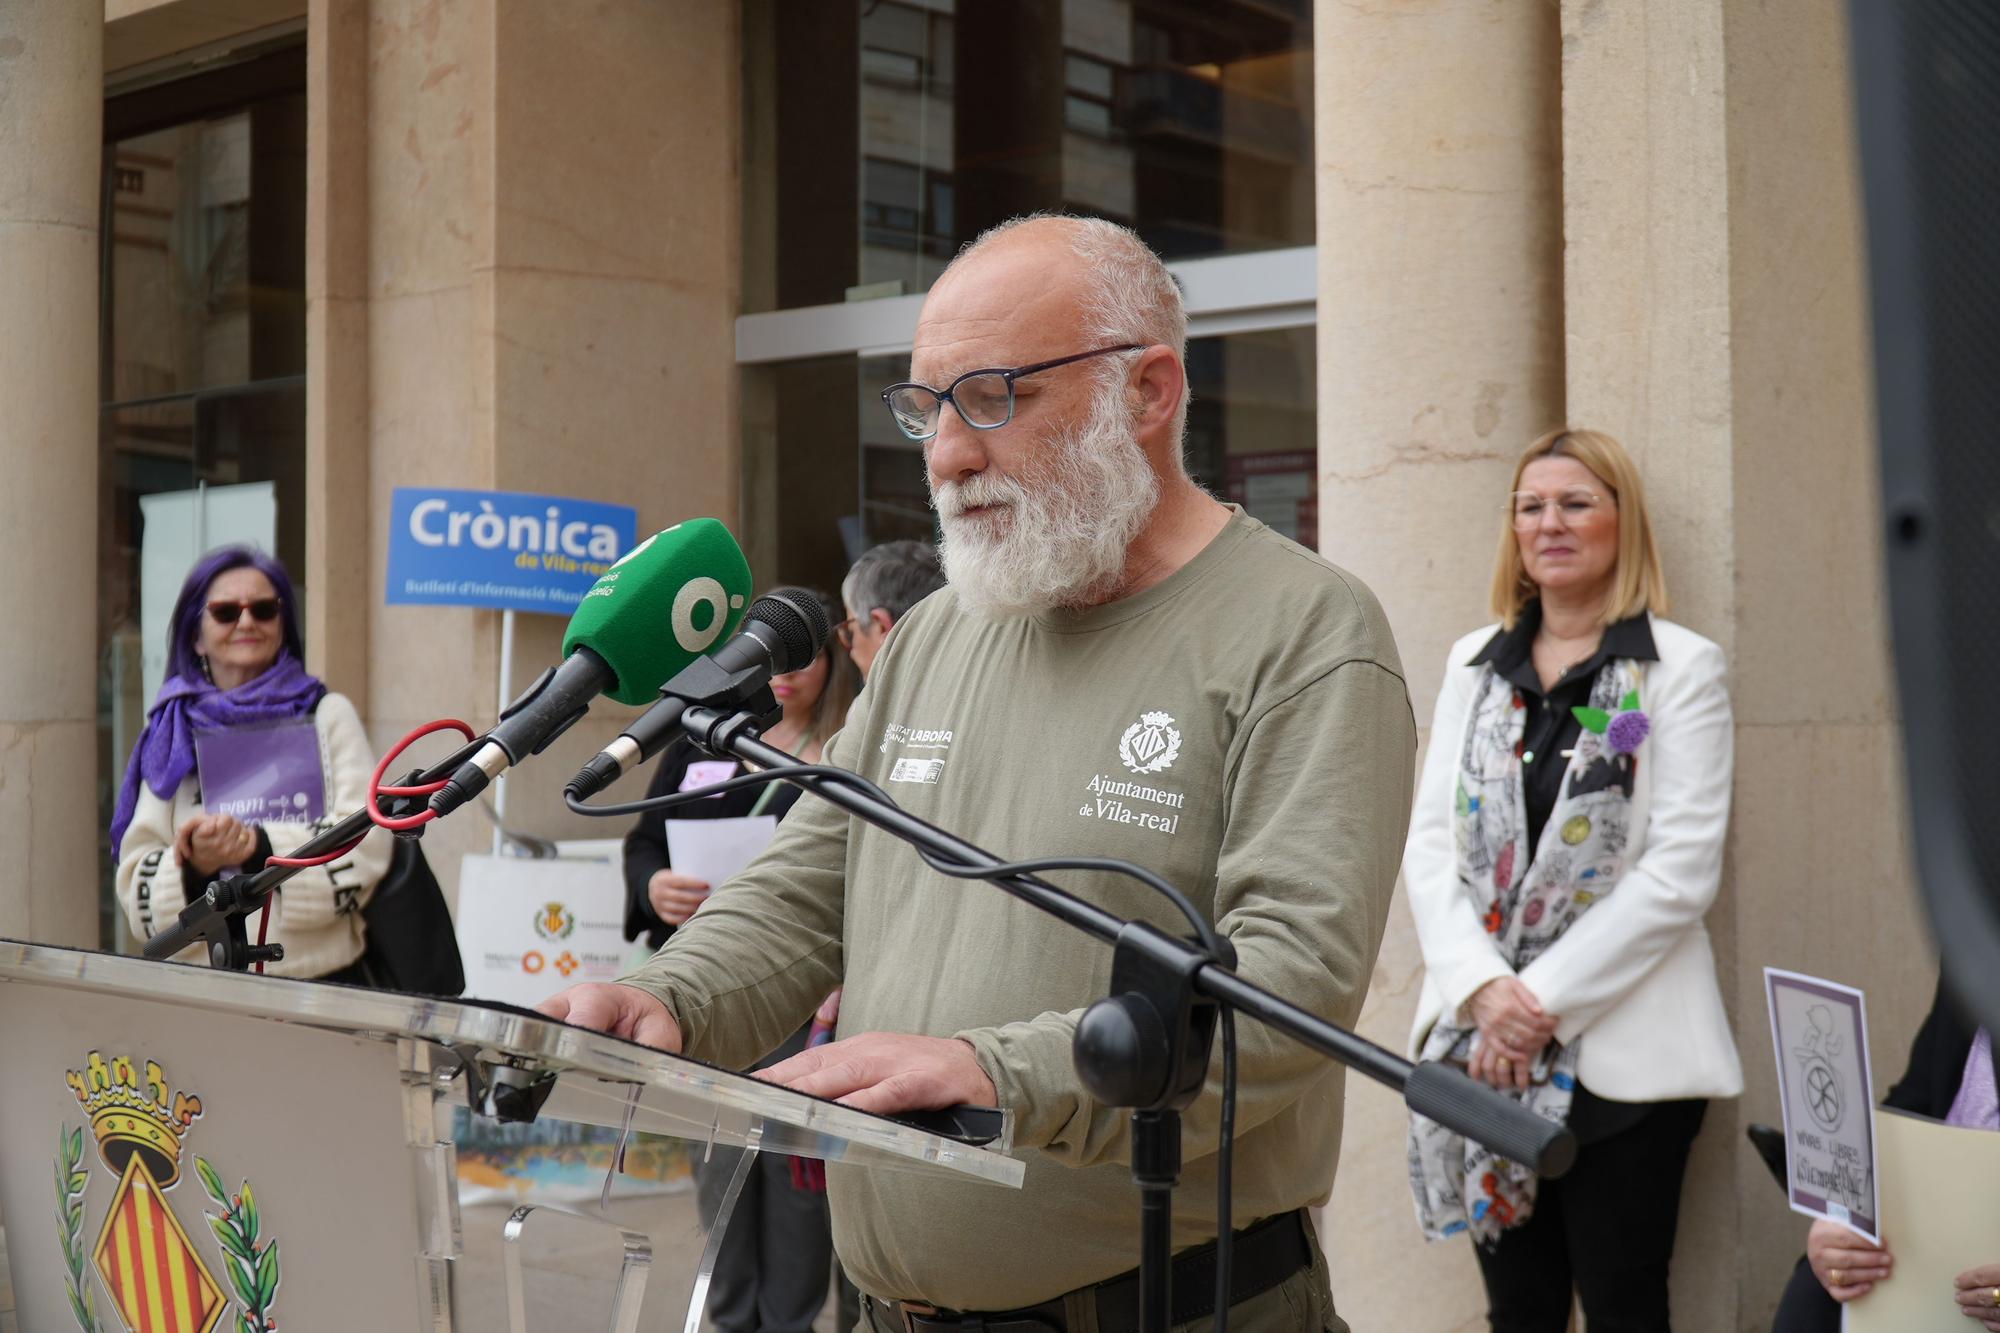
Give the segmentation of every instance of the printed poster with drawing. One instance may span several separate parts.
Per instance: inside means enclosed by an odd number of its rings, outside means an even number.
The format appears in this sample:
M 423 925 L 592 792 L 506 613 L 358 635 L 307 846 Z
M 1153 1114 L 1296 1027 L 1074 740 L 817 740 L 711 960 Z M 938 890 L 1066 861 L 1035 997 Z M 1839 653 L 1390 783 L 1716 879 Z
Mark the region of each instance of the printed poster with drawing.
M 1836 1221 L 1876 1242 L 1880 1240 L 1874 1107 L 1868 1057 L 1864 998 L 1860 991 L 1823 980 L 1768 967 L 1764 971 L 1778 1072 L 1787 1155 L 1788 1195 L 1794 1211 Z

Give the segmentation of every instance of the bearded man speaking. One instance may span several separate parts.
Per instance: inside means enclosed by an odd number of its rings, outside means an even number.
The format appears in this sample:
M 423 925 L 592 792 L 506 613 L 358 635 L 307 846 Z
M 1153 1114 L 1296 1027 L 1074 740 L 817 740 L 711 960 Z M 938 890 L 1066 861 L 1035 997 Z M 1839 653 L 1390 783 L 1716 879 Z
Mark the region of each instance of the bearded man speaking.
M 1004 857 L 1094 856 L 1138 861 L 1176 883 L 1234 944 L 1242 976 L 1330 1020 L 1350 1025 L 1361 1009 L 1404 845 L 1413 774 L 1414 725 L 1394 641 L 1376 600 L 1355 578 L 1196 487 L 1183 470 L 1185 316 L 1174 278 L 1133 233 L 1104 221 L 1037 216 L 988 231 L 939 277 L 923 305 L 908 381 L 882 395 L 899 428 L 923 444 L 949 585 L 898 621 L 827 759 L 881 784 L 906 809 Z M 1092 1102 L 1071 1067 L 1071 1038 L 1083 1010 L 1110 987 L 1110 948 L 996 890 L 935 875 L 904 843 L 807 796 L 756 863 L 715 893 L 654 959 L 616 985 L 579 985 L 544 1004 L 547 1014 L 732 1068 L 748 1067 L 799 1027 L 831 988 L 845 986 L 837 1040 L 765 1071 L 766 1078 L 875 1112 L 989 1103 L 1010 1111 L 1026 1181 L 1020 1191 L 828 1165 L 836 1250 L 866 1299 L 860 1325 L 887 1333 L 1015 1325 L 1103 1333 L 1134 1320 L 1139 1210 L 1128 1167 L 1129 1114 Z M 1241 1023 L 1234 1200 L 1237 1219 L 1231 1329 L 1343 1330 L 1304 1208 L 1329 1198 L 1338 1151 L 1344 1082 L 1338 1066 L 1254 1022 Z M 1214 1078 L 1184 1119 L 1186 1166 L 1174 1216 L 1176 1323 L 1211 1315 L 1215 1153 L 1219 1100 Z M 1184 931 L 1170 906 L 1127 878 L 1059 874 L 1061 887 L 1119 914 Z

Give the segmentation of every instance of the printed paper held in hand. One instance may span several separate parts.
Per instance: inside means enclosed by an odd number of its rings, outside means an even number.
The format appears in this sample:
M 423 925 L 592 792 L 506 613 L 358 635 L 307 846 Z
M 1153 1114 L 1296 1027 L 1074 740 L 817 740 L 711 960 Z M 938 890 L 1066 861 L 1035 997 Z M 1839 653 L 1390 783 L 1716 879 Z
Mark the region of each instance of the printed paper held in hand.
M 1783 1112 L 1789 1199 L 1794 1211 L 1839 1222 L 1871 1240 L 1880 1240 L 1874 1106 L 1862 992 L 1823 980 L 1767 967 L 1764 972 Z
M 773 839 L 777 822 L 775 815 L 754 815 L 746 817 L 664 821 L 671 866 L 675 871 L 705 881 L 713 891 L 748 865 Z
M 1961 1273 L 2000 1261 L 2000 1196 L 1989 1184 L 2000 1177 L 2000 1132 L 1956 1126 L 1886 1108 L 1878 1117 L 1882 1232 L 1893 1258 L 1892 1276 L 1845 1307 L 1847 1333 L 1962 1333 L 1978 1328 L 1954 1304 L 1955 1279 Z

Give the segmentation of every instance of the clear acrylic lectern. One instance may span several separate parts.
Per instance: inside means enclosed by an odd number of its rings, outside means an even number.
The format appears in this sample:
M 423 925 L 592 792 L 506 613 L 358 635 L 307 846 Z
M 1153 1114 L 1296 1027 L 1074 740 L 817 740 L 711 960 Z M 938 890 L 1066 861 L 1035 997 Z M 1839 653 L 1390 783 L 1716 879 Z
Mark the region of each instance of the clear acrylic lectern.
M 606 1193 L 599 1208 L 515 1208 L 474 1224 L 460 1211 L 450 1111 L 586 1123 L 683 1139 L 695 1155 L 742 1147 L 736 1182 L 757 1150 L 881 1169 L 953 1174 L 1018 1188 L 1024 1164 L 1006 1154 L 1007 1132 L 986 1145 L 862 1112 L 507 1007 L 244 974 L 0 940 L 0 1212 L 23 1333 L 128 1329 L 145 1333 L 265 1333 L 269 1328 L 535 1332 L 533 1309 L 562 1309 L 565 1333 L 593 1327 L 664 1327 L 694 1333 L 733 1188 L 721 1204 L 636 1217 Z

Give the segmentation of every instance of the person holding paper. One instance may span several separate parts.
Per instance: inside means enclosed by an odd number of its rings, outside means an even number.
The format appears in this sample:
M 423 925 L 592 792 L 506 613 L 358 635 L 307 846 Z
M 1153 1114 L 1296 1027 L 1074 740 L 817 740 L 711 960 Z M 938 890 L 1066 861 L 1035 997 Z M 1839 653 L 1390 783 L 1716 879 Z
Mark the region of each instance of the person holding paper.
M 1569 1175 L 1549 1182 L 1424 1118 L 1412 1116 L 1409 1149 L 1418 1220 L 1427 1238 L 1472 1237 L 1496 1333 L 1559 1333 L 1569 1327 L 1574 1288 L 1592 1330 L 1668 1330 L 1668 1277 L 1685 1165 L 1709 1098 L 1737 1096 L 1743 1083 L 1702 919 L 1718 890 L 1731 792 L 1732 726 L 1723 655 L 1715 643 L 1664 619 L 1665 586 L 1637 469 L 1616 439 L 1595 430 L 1555 430 L 1522 453 L 1502 507 L 1492 603 L 1501 620 L 1456 642 L 1446 663 L 1402 869 L 1426 967 L 1410 1054 L 1454 1063 L 1574 1130 L 1580 1151 Z
M 824 1185 L 813 1164 L 766 1152 L 752 1165 L 719 1249 L 707 1306 L 709 1320 L 720 1333 L 807 1333 L 826 1301 L 833 1249 Z M 626 939 L 644 935 L 656 950 L 701 907 L 714 887 L 707 879 L 672 868 L 676 824 L 684 844 L 692 830 L 760 814 L 781 820 L 797 801 L 798 789 L 782 782 L 720 794 L 674 808 L 647 812 L 625 837 L 624 862 L 627 890 Z M 819 762 L 824 741 L 838 730 L 859 687 L 859 672 L 831 633 L 811 665 L 771 680 L 783 717 L 763 735 L 765 740 L 810 762 Z M 709 759 L 679 737 L 659 757 L 648 795 L 655 797 L 709 786 L 744 772 L 736 761 Z M 740 1153 L 719 1147 L 694 1170 L 704 1222 L 717 1216 Z M 802 1027 L 759 1064 L 764 1068 L 805 1049 L 812 1025 Z M 771 591 L 818 599 L 832 622 L 833 603 L 817 590 L 791 587 Z
M 667 821 L 739 818 L 756 813 L 782 817 L 795 801 L 799 790 L 781 782 L 758 788 L 741 789 L 677 807 L 646 812 L 626 835 L 622 852 L 628 899 L 623 933 L 628 941 L 644 937 L 655 951 L 705 900 L 713 885 L 672 868 Z M 772 689 L 784 712 L 781 720 L 763 735 L 765 740 L 810 762 L 818 762 L 824 741 L 838 730 L 860 686 L 859 672 L 845 652 L 836 651 L 831 638 L 811 664 L 799 671 L 772 678 Z M 683 738 L 676 738 L 657 758 L 648 792 L 650 798 L 712 785 L 743 772 L 736 760 L 710 760 Z M 818 599 L 833 620 L 833 605 L 822 592 L 790 586 L 772 591 Z
M 220 872 L 255 873 L 270 856 L 285 856 L 364 801 L 375 758 L 354 705 L 305 671 L 294 586 L 279 561 L 250 547 L 232 545 L 207 554 L 186 577 L 170 617 L 166 677 L 128 762 L 109 831 L 119 900 L 134 933 L 146 939 L 173 923 L 186 903 Z M 391 840 L 372 836 L 331 864 L 301 871 L 273 897 L 266 940 L 284 945 L 285 958 L 266 967 L 267 973 L 370 985 L 362 909 L 390 866 Z M 260 912 L 246 923 L 253 941 L 267 928 Z
M 1885 1097 L 1882 1105 L 1968 1127 L 2000 1130 L 2000 1096 L 1996 1091 L 1991 1036 L 1967 1017 L 1940 977 L 1933 1005 L 1914 1038 L 1906 1071 Z M 1772 1326 L 1773 1333 L 1838 1333 L 1842 1325 L 1840 1306 L 1865 1296 L 1880 1282 L 1894 1280 L 1894 1255 L 1888 1243 L 1877 1245 L 1836 1222 L 1816 1218 L 1809 1231 L 1805 1254 L 1799 1261 L 1784 1292 Z M 1973 1268 L 1957 1276 L 1953 1290 L 1938 1297 L 1955 1301 L 1966 1317 L 2000 1333 L 2000 1262 Z M 1995 1237 L 1994 1253 L 2000 1261 L 2000 1237 Z

